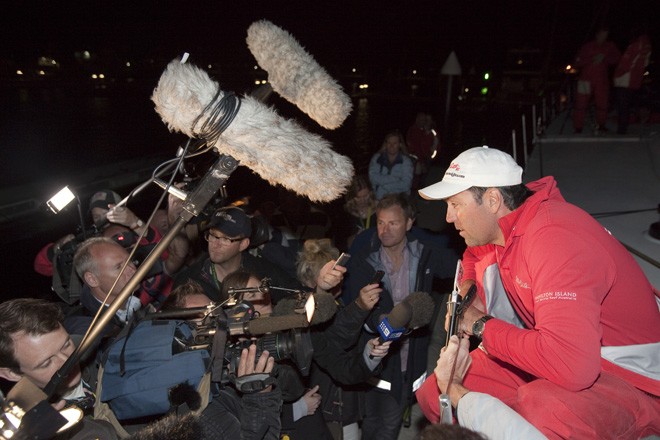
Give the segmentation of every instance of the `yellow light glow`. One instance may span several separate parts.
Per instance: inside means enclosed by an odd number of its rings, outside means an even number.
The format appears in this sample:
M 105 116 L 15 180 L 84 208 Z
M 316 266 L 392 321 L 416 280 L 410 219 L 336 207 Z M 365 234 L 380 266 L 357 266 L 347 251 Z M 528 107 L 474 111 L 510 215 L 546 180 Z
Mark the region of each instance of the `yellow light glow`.
M 570 64 L 566 66 L 565 70 L 569 71 L 573 68 L 572 67 Z
M 131 67 L 131 63 L 130 62 L 126 62 L 126 67 Z
M 212 64 L 210 64 L 206 67 L 208 67 L 208 69 L 212 69 Z
M 99 74 L 99 76 L 98 76 L 100 79 L 104 79 L 105 77 L 105 75 L 103 74 Z
M 260 80 L 255 80 L 255 85 L 260 85 L 261 81 L 260 83 Z
M 259 67 L 257 66 L 259 65 L 255 65 L 254 68 L 254 70 L 258 70 Z
M 356 68 L 352 68 L 352 72 L 355 73 L 356 73 L 357 69 Z
M 465 87 L 467 88 L 464 88 L 464 92 L 467 93 L 469 92 L 469 88 Z
M 17 75 L 21 75 L 25 74 L 20 70 L 17 70 L 16 73 Z
M 97 79 L 98 78 L 97 74 L 93 74 L 91 76 L 93 79 Z
M 414 75 L 418 74 L 417 73 L 417 70 L 413 70 L 412 73 Z
M 39 70 L 38 74 L 41 75 L 45 75 L 45 72 L 43 70 Z

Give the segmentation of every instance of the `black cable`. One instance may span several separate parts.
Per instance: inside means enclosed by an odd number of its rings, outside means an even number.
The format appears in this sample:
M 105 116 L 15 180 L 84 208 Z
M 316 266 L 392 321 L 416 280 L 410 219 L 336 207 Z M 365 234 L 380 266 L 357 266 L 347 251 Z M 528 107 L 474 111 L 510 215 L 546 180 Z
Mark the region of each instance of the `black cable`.
M 192 124 L 192 130 L 194 131 L 195 127 L 202 117 L 209 112 L 208 118 L 202 125 L 198 131 L 198 136 L 206 140 L 208 145 L 214 145 L 220 136 L 233 121 L 241 106 L 241 99 L 232 92 L 226 93 L 222 98 L 218 100 L 221 93 L 220 87 L 213 98 L 209 103 L 195 119 Z

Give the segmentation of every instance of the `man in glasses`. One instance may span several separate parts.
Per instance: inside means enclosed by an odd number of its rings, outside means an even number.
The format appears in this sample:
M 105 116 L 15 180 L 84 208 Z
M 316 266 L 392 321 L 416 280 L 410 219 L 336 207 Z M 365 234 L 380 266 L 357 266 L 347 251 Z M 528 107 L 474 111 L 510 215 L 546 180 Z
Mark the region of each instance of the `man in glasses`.
M 222 283 L 226 276 L 240 269 L 255 273 L 261 278 L 270 278 L 272 286 L 294 289 L 302 288 L 298 281 L 290 276 L 283 270 L 266 259 L 255 256 L 248 252 L 252 230 L 252 220 L 242 209 L 235 207 L 225 207 L 217 210 L 212 216 L 205 231 L 204 236 L 208 245 L 208 258 L 192 265 L 177 276 L 173 287 L 183 284 L 189 280 L 194 280 L 202 286 L 207 296 L 214 302 L 223 302 L 226 298 L 221 298 Z M 288 292 L 274 290 L 271 294 L 274 303 Z

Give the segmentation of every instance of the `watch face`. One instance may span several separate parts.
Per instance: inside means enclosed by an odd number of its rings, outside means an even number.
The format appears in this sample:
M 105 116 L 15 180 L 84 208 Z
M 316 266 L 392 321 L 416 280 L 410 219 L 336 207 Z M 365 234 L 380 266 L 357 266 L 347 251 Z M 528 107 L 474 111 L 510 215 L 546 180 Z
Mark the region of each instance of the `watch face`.
M 481 337 L 482 334 L 484 329 L 484 323 L 481 318 L 473 324 L 472 333 L 476 336 Z
M 474 335 L 478 337 L 481 338 L 484 331 L 485 326 L 485 322 L 492 318 L 491 316 L 487 315 L 486 315 L 474 322 L 472 329 L 473 336 Z

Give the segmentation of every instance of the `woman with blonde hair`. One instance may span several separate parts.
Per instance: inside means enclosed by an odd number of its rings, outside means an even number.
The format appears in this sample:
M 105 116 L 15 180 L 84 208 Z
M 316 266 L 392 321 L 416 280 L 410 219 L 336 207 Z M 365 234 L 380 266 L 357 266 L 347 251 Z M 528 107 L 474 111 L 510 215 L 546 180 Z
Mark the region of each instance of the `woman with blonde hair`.
M 333 246 L 330 239 L 325 238 L 323 239 L 309 239 L 304 242 L 303 249 L 299 252 L 296 267 L 298 280 L 306 287 L 313 289 L 317 289 L 317 280 L 324 266 L 332 260 L 336 260 L 339 256 L 340 252 L 337 248 Z M 339 288 L 340 284 L 338 283 L 330 289 L 336 297 L 341 292 Z M 320 286 L 324 288 L 329 286 Z

